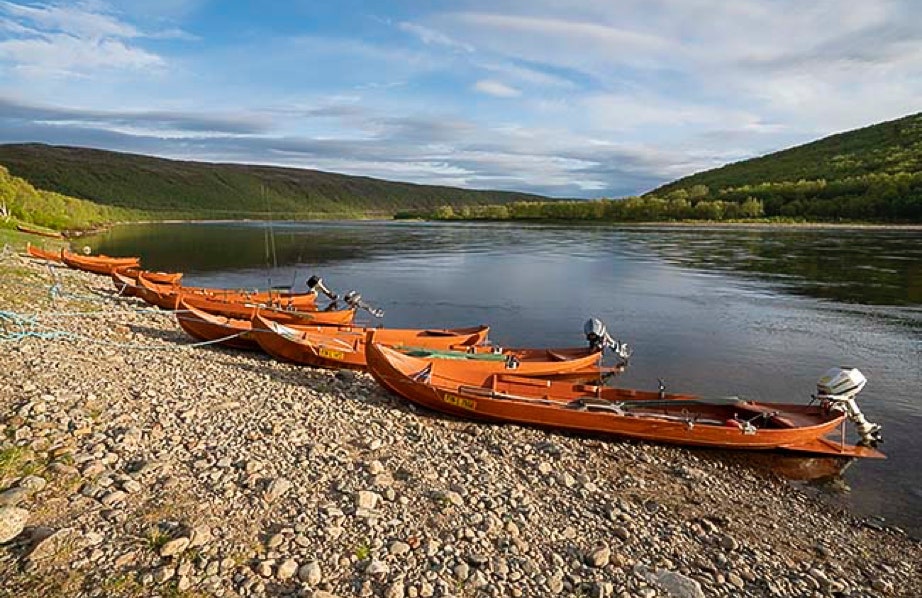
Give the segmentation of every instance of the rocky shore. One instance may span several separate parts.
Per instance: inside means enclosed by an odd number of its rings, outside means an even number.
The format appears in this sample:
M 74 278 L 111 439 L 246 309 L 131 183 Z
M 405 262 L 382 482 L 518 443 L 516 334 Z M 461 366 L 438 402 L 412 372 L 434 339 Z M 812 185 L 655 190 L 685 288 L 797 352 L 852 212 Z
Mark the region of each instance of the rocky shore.
M 109 280 L 5 254 L 0 267 L 0 309 L 35 319 L 5 319 L 0 334 L 25 338 L 0 342 L 0 597 L 101 596 L 284 596 L 487 597 L 922 596 L 922 546 L 897 530 L 882 528 L 823 504 L 784 481 L 709 451 L 571 436 L 529 428 L 475 424 L 420 412 L 379 388 L 368 375 L 316 370 L 280 363 L 265 356 L 191 344 L 172 317 L 130 299 L 113 297 Z M 54 275 L 64 293 L 49 294 Z

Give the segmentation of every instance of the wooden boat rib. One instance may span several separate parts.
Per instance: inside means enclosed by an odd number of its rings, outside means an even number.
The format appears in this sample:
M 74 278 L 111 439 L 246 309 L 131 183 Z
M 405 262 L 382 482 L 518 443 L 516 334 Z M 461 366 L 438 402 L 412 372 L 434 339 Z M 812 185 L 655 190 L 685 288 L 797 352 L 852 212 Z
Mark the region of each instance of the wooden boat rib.
M 131 266 L 139 267 L 140 258 L 134 257 L 111 257 L 102 255 L 96 256 L 80 256 L 67 251 L 62 251 L 61 255 L 61 259 L 68 267 L 101 275 L 111 276 L 113 270 L 120 267 Z
M 413 357 L 373 342 L 365 346 L 369 371 L 383 386 L 417 405 L 459 417 L 520 424 L 686 445 L 747 450 L 784 450 L 844 457 L 884 457 L 873 448 L 837 442 L 824 438 L 844 424 L 846 415 L 819 405 L 796 405 L 777 403 L 758 403 L 732 398 L 714 400 L 688 395 L 659 393 L 553 381 L 507 374 L 496 374 L 483 381 L 448 366 L 451 362 Z
M 251 335 L 265 352 L 280 359 L 305 365 L 338 369 L 344 368 L 366 370 L 365 343 L 369 328 L 359 327 L 291 326 L 268 320 L 261 312 L 254 319 L 254 329 Z M 374 329 L 375 341 L 399 348 L 411 347 L 438 350 L 472 348 L 485 343 L 489 329 L 486 325 L 466 328 L 446 329 Z
M 32 257 L 39 259 L 61 263 L 63 250 L 52 251 L 39 248 L 27 243 L 26 251 Z
M 315 298 L 301 295 L 289 297 L 292 301 L 299 300 L 307 304 L 307 307 L 283 308 L 253 301 L 244 294 L 227 292 L 216 295 L 206 293 L 186 292 L 185 287 L 169 287 L 152 283 L 141 273 L 138 278 L 138 286 L 134 289 L 138 297 L 153 305 L 172 310 L 176 308 L 180 300 L 204 312 L 229 318 L 250 321 L 259 313 L 267 319 L 287 324 L 308 325 L 348 325 L 353 322 L 356 309 L 325 311 L 309 311 Z

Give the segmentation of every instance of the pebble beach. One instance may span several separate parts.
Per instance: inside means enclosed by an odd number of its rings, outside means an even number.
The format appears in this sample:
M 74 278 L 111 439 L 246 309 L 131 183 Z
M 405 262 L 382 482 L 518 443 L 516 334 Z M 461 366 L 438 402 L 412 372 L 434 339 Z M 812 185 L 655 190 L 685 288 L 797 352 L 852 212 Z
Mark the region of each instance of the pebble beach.
M 677 598 L 759 596 L 837 597 L 922 596 L 922 544 L 901 531 L 860 519 L 765 471 L 737 465 L 716 452 L 564 434 L 542 429 L 472 423 L 421 411 L 379 387 L 366 373 L 312 369 L 278 362 L 265 355 L 193 344 L 168 313 L 116 294 L 110 279 L 47 264 L 6 252 L 0 262 L 0 311 L 18 316 L 3 322 L 0 358 L 0 597 L 203 597 L 540 597 L 547 596 Z

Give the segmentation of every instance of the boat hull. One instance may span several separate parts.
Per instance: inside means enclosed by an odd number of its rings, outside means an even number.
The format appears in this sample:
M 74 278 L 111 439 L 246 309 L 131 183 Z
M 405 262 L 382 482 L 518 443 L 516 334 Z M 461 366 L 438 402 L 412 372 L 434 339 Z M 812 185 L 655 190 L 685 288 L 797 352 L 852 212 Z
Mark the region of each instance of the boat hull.
M 739 450 L 783 450 L 844 457 L 883 457 L 877 450 L 830 441 L 824 438 L 844 424 L 845 415 L 826 411 L 823 407 L 740 401 L 712 402 L 689 395 L 660 395 L 655 393 L 499 375 L 482 384 L 467 384 L 477 379 L 456 379 L 441 371 L 439 361 L 414 359 L 372 342 L 366 349 L 369 371 L 381 385 L 417 405 L 453 416 L 682 445 Z M 764 427 L 749 428 L 741 422 L 764 420 Z M 619 404 L 631 406 L 626 411 Z

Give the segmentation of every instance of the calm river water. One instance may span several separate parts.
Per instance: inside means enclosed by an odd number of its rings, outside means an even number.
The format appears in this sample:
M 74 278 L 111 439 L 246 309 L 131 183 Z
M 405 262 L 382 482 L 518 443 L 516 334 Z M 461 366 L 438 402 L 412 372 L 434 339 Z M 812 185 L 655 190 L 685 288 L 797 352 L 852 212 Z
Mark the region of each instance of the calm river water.
M 828 500 L 849 505 L 856 514 L 879 517 L 922 537 L 922 321 L 922 234 L 918 231 L 749 229 L 662 227 L 584 227 L 396 222 L 326 222 L 320 223 L 223 223 L 130 225 L 81 241 L 101 254 L 142 256 L 146 268 L 186 272 L 186 284 L 235 287 L 291 285 L 303 290 L 305 278 L 317 272 L 334 291 L 357 289 L 368 302 L 385 310 L 384 324 L 393 327 L 457 326 L 490 323 L 494 342 L 504 345 L 583 345 L 582 324 L 591 315 L 605 320 L 614 336 L 632 343 L 635 351 L 629 370 L 613 384 L 653 389 L 661 377 L 669 390 L 716 395 L 738 395 L 758 400 L 807 402 L 819 376 L 832 365 L 857 365 L 870 381 L 858 401 L 869 420 L 884 424 L 886 461 L 859 461 L 845 471 L 848 494 L 825 494 Z M 765 459 L 701 451 L 704 456 L 746 466 L 764 466 Z M 278 267 L 267 271 L 266 238 L 271 230 Z

